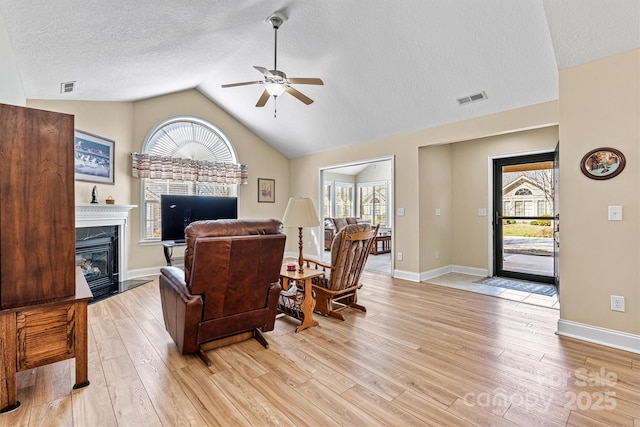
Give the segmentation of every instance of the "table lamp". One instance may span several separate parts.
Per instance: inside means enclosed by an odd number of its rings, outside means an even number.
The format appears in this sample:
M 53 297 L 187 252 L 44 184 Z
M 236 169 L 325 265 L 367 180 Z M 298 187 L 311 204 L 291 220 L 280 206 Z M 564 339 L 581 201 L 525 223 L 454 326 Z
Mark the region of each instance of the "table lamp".
M 303 274 L 303 227 L 316 227 L 320 225 L 319 219 L 312 200 L 310 198 L 300 197 L 291 197 L 288 202 L 283 218 L 283 223 L 285 227 L 298 227 L 299 231 L 299 254 L 298 263 L 299 267 L 298 272 Z

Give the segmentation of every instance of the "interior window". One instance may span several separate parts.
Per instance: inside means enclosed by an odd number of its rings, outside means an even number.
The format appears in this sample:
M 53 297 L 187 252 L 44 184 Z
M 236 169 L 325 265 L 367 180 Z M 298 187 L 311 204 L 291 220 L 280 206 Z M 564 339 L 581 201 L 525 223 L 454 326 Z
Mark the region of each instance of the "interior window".
M 335 197 L 335 217 L 340 218 L 350 217 L 354 216 L 354 188 L 353 184 L 347 183 L 335 183 L 335 187 L 334 191 Z
M 388 213 L 387 196 L 387 183 L 367 183 L 367 184 L 358 184 L 359 192 L 359 198 L 360 218 L 364 220 L 370 220 L 372 224 L 380 224 L 381 227 L 387 227 L 387 217 Z
M 332 192 L 333 182 L 325 182 L 323 188 L 323 195 L 324 199 L 323 208 L 323 214 L 324 218 L 333 217 L 333 205 L 332 200 L 333 202 Z

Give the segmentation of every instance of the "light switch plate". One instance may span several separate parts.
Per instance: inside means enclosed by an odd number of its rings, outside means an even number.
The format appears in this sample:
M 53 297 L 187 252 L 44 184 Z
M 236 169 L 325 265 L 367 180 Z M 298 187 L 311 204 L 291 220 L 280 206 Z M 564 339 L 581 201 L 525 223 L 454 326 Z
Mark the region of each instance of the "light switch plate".
M 608 220 L 611 221 L 622 221 L 622 206 L 608 206 Z
M 397 211 L 397 215 L 400 216 L 404 216 L 405 214 L 405 209 L 403 208 L 398 208 Z
M 483 217 L 487 215 L 487 210 L 484 208 L 479 208 L 478 211 L 478 216 L 479 216 Z
M 441 211 L 440 208 L 436 208 L 435 210 L 435 214 L 436 216 L 440 216 L 441 215 Z

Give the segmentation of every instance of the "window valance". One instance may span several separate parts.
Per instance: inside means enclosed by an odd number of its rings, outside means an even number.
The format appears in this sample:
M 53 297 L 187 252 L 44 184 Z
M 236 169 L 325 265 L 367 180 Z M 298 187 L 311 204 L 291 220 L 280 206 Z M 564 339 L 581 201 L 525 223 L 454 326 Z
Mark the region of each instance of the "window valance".
M 232 163 L 188 159 L 139 153 L 132 153 L 132 171 L 133 177 L 143 178 L 184 181 L 206 182 L 232 184 L 248 184 L 248 170 L 247 165 Z

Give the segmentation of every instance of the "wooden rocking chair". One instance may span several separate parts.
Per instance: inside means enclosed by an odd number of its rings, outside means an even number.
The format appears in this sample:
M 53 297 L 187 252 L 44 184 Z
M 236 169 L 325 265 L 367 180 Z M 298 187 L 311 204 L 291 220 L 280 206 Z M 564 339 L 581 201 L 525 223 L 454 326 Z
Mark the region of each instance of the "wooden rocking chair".
M 362 287 L 359 280 L 378 231 L 379 224 L 373 230 L 369 224 L 351 224 L 340 230 L 333 240 L 331 250 L 331 265 L 315 260 L 305 259 L 307 268 L 315 268 L 325 272 L 325 276 L 314 279 L 313 287 L 316 297 L 316 305 L 315 310 L 322 314 L 344 320 L 343 316 L 338 312 L 348 307 L 352 307 L 366 312 L 366 307 L 357 304 L 357 290 Z

